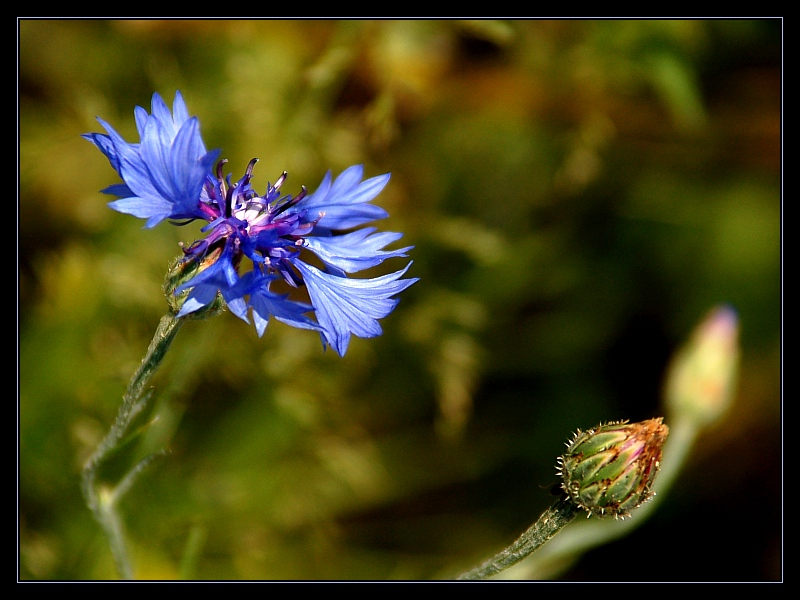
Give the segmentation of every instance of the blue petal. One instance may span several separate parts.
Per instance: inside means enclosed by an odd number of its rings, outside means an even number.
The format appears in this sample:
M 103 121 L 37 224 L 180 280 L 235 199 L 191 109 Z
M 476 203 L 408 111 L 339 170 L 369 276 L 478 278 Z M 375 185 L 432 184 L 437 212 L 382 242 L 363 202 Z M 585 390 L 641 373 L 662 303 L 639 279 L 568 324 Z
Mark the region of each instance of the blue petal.
M 346 169 L 331 185 L 331 175 L 329 171 L 316 191 L 299 202 L 292 211 L 306 210 L 310 219 L 315 219 L 321 213 L 325 213 L 319 222 L 320 226 L 330 229 L 349 229 L 377 219 L 385 218 L 389 215 L 384 209 L 367 203 L 378 195 L 389 181 L 390 173 L 374 177 L 362 182 L 363 165 L 356 165 Z
M 97 133 L 82 134 L 82 137 L 95 145 L 108 159 L 111 165 L 119 175 L 120 174 L 119 163 L 113 143 L 111 139 L 108 135 Z
M 148 219 L 144 227 L 149 229 L 153 227 L 163 220 L 170 217 L 172 210 L 172 205 L 163 199 L 156 197 L 152 197 L 144 198 L 136 196 L 132 196 L 107 203 L 109 207 L 119 212 L 132 215 L 141 218 Z
M 149 115 L 145 109 L 137 105 L 134 110 L 135 121 L 137 129 L 140 139 L 144 136 L 144 128 L 150 115 Z
M 246 314 L 247 308 L 241 292 L 238 275 L 232 263 L 231 258 L 233 254 L 230 244 L 218 259 L 212 264 L 190 280 L 176 288 L 176 295 L 187 289 L 192 288 L 177 317 L 182 317 L 208 305 L 216 298 L 217 292 L 221 293 L 229 309 L 237 316 L 246 322 L 249 322 Z
M 195 118 L 189 120 L 181 127 L 172 144 L 172 153 L 170 169 L 178 196 L 190 200 L 193 208 L 203 188 L 206 178 L 219 154 L 219 149 L 207 153 L 199 131 L 199 121 Z
M 177 123 L 163 99 L 158 93 L 154 93 L 151 102 L 151 118 L 148 120 L 158 122 L 159 130 L 163 132 L 163 142 L 168 144 L 170 139 L 174 138 L 178 129 L 183 123 L 183 121 Z
M 145 127 L 145 135 L 142 139 L 140 146 L 141 161 L 147 174 L 143 182 L 151 195 L 154 193 L 168 200 L 174 205 L 172 218 L 182 218 L 192 215 L 196 206 L 207 175 L 219 152 L 206 153 L 199 131 L 199 124 L 196 117 L 185 122 L 172 137 L 167 137 L 167 133 L 154 119 L 150 119 Z M 141 171 L 137 164 L 137 172 Z
M 345 354 L 352 334 L 364 338 L 374 337 L 382 334 L 382 329 L 377 320 L 386 316 L 395 308 L 399 300 L 391 298 L 417 281 L 417 278 L 400 280 L 410 266 L 411 262 L 403 269 L 394 273 L 371 279 L 350 279 L 325 273 L 314 267 L 296 260 L 295 265 L 302 275 L 314 307 L 317 320 L 322 328 L 323 343 L 328 342 L 341 357 Z
M 127 185 L 123 184 L 113 184 L 101 190 L 102 193 L 116 196 L 120 198 L 125 198 L 129 197 L 134 196 L 133 192 L 129 189 Z
M 326 265 L 345 272 L 352 273 L 375 266 L 392 257 L 405 257 L 407 251 L 414 247 L 408 247 L 384 252 L 382 248 L 402 237 L 401 233 L 389 232 L 373 233 L 376 228 L 365 228 L 347 234 L 327 237 L 310 237 L 304 238 L 304 246 L 318 256 Z
M 107 157 L 124 181 L 125 188 L 107 188 L 107 191 L 124 192 L 122 199 L 111 204 L 113 209 L 147 219 L 146 227 L 152 227 L 166 218 L 180 219 L 200 217 L 197 210 L 205 181 L 218 155 L 218 151 L 207 152 L 199 131 L 199 123 L 196 118 L 190 118 L 182 97 L 177 92 L 172 113 L 158 94 L 153 95 L 151 116 L 141 106 L 135 109 L 136 124 L 142 141 L 137 144 L 129 144 L 105 121 L 98 119 L 109 134 L 84 134 L 85 138 L 96 145 Z
M 173 103 L 173 118 L 176 124 L 181 125 L 190 118 L 187 107 L 180 91 L 176 91 Z
M 271 316 L 273 316 L 280 321 L 295 327 L 313 330 L 320 330 L 320 327 L 304 314 L 314 309 L 311 305 L 288 300 L 288 294 L 278 294 L 268 290 L 269 282 L 277 278 L 276 276 L 265 276 L 254 270 L 244 275 L 241 284 L 245 293 L 250 295 L 248 304 L 252 309 L 253 320 L 259 337 L 263 336 Z

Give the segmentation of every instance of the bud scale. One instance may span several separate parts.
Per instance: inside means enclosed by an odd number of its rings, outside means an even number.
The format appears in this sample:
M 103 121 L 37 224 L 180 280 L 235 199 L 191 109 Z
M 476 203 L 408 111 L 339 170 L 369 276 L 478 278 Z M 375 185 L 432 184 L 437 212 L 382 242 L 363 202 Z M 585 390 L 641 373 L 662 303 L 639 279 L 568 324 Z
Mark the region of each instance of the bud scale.
M 659 417 L 638 423 L 630 424 L 626 421 L 608 423 L 584 432 L 578 431 L 568 445 L 567 452 L 559 458 L 557 470 L 563 479 L 562 489 L 572 501 L 592 515 L 622 518 L 629 516 L 630 512 L 652 497 L 652 485 L 660 465 L 663 445 L 668 434 L 668 428 Z

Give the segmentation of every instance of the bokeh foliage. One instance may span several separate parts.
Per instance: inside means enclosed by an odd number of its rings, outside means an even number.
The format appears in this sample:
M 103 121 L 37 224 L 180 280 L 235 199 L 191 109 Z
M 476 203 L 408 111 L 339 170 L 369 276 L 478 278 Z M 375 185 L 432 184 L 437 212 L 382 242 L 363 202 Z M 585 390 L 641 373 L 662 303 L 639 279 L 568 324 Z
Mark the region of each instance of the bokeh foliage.
M 79 493 L 79 468 L 115 417 L 121 395 L 166 307 L 159 290 L 168 262 L 199 233 L 195 225 L 141 230 L 142 221 L 109 210 L 99 190 L 117 180 L 106 159 L 78 135 L 100 130 L 97 115 L 134 140 L 133 105 L 148 106 L 154 90 L 170 101 L 180 88 L 209 148 L 221 147 L 235 178 L 255 155 L 258 190 L 287 170 L 286 191 L 313 190 L 325 172 L 363 162 L 367 177 L 390 171 L 393 179 L 377 201 L 392 215 L 380 227 L 405 233 L 420 282 L 405 292 L 379 339 L 354 339 L 345 359 L 323 351 L 316 335 L 273 323 L 262 338 L 231 314 L 184 326 L 154 384 L 159 404 L 142 450 L 168 448 L 122 503 L 139 577 L 151 579 L 422 579 L 454 576 L 512 541 L 551 501 L 546 489 L 555 479 L 555 460 L 572 431 L 609 420 L 659 417 L 662 376 L 670 355 L 710 307 L 724 301 L 736 307 L 742 323 L 743 368 L 733 411 L 703 439 L 679 483 L 650 520 L 628 537 L 582 558 L 559 576 L 564 579 L 773 580 L 781 577 L 780 335 L 781 331 L 781 20 L 300 21 L 23 20 L 19 22 L 19 577 L 26 580 L 114 578 L 112 558 Z M 608 551 L 621 552 L 631 569 L 605 573 Z M 742 528 L 743 503 L 762 517 Z

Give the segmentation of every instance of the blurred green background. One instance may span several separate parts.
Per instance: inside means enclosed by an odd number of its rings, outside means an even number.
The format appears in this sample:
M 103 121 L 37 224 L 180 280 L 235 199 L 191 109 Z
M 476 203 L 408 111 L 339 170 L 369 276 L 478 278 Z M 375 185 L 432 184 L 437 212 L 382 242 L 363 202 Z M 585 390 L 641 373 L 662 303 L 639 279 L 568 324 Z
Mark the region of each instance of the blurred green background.
M 286 192 L 315 189 L 325 172 L 363 162 L 367 177 L 391 171 L 392 181 L 376 201 L 392 215 L 378 226 L 405 234 L 419 282 L 403 294 L 380 339 L 354 339 L 345 358 L 323 351 L 316 334 L 273 323 L 262 338 L 230 313 L 184 326 L 154 382 L 160 417 L 144 438 L 145 447 L 170 450 L 145 473 L 122 503 L 138 577 L 149 579 L 425 579 L 453 577 L 512 542 L 551 503 L 556 461 L 572 431 L 616 419 L 640 420 L 662 415 L 660 388 L 669 358 L 712 305 L 730 302 L 741 318 L 742 364 L 735 402 L 725 419 L 704 434 L 676 485 L 654 514 L 629 536 L 579 557 L 553 576 L 563 580 L 758 581 L 782 579 L 781 398 L 781 135 L 782 20 L 362 21 L 171 21 L 21 20 L 19 24 L 19 579 L 31 580 L 116 578 L 112 557 L 79 492 L 80 467 L 114 419 L 128 379 L 139 364 L 166 305 L 159 289 L 169 261 L 199 235 L 199 225 L 142 230 L 143 221 L 109 210 L 100 189 L 119 180 L 105 158 L 79 134 L 103 130 L 94 118 L 100 115 L 131 141 L 136 140 L 133 110 L 159 92 L 170 104 L 177 88 L 200 121 L 207 148 L 221 148 L 236 179 L 252 157 L 260 158 L 253 184 L 261 191 L 287 169 Z

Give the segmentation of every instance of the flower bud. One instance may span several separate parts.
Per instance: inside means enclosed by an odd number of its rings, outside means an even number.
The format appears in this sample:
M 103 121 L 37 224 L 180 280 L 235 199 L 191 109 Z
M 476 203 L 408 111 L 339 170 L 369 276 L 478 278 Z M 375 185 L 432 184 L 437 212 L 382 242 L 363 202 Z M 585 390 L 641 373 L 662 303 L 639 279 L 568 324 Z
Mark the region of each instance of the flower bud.
M 584 432 L 578 431 L 568 446 L 567 452 L 559 458 L 558 470 L 563 479 L 562 488 L 571 500 L 590 514 L 599 516 L 610 515 L 620 519 L 629 516 L 630 511 L 650 499 L 653 495 L 651 488 L 660 465 L 663 445 L 668 435 L 668 427 L 662 423 L 662 418 L 655 418 L 643 422 L 630 424 L 625 421 L 609 423 Z
M 737 376 L 739 357 L 738 335 L 739 325 L 736 312 L 731 307 L 721 306 L 712 310 L 706 318 L 698 325 L 689 341 L 675 354 L 668 372 L 665 385 L 665 401 L 676 417 L 689 417 L 700 426 L 707 426 L 719 418 L 730 405 Z

